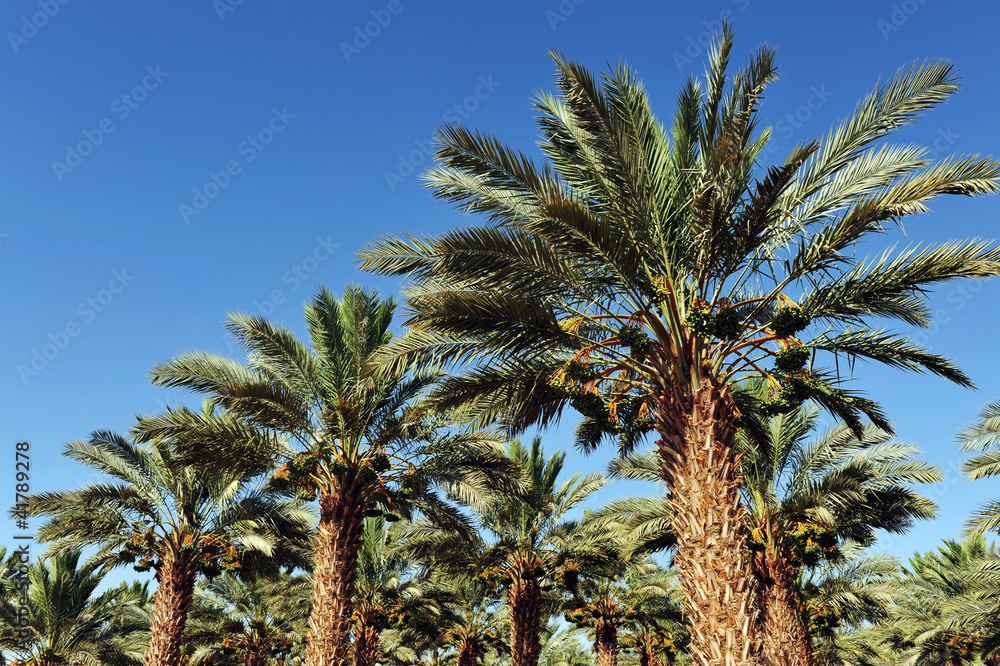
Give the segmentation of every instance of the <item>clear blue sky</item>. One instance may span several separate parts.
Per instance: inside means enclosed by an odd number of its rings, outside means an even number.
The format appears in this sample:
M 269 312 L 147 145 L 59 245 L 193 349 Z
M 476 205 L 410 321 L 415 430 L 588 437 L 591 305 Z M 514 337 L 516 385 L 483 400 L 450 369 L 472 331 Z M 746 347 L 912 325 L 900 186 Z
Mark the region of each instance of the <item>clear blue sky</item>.
M 438 125 L 457 119 L 531 152 L 537 135 L 530 102 L 535 91 L 552 89 L 553 67 L 546 51 L 555 48 L 595 69 L 622 57 L 639 72 L 662 119 L 668 117 L 685 77 L 702 71 L 708 34 L 724 15 L 736 22 L 738 63 L 762 41 L 777 46 L 783 79 L 770 87 L 763 119 L 776 127 L 774 157 L 778 162 L 796 142 L 819 136 L 877 82 L 915 60 L 948 58 L 962 67 L 964 91 L 901 136 L 947 152 L 1000 154 L 1000 132 L 995 121 L 998 81 L 995 28 L 1000 16 L 996 3 L 970 3 L 966 11 L 939 0 L 796 3 L 749 0 L 679 3 L 595 0 L 479 2 L 387 0 L 341 3 L 238 0 L 158 1 L 6 0 L 0 10 L 0 292 L 2 305 L 0 485 L 13 500 L 14 442 L 31 442 L 33 491 L 78 485 L 90 474 L 59 456 L 64 443 L 98 429 L 128 429 L 136 414 L 192 397 L 152 389 L 146 375 L 154 364 L 189 348 L 228 351 L 220 321 L 228 310 L 259 311 L 301 331 L 301 305 L 320 282 L 338 291 L 353 281 L 395 293 L 400 284 L 358 273 L 353 252 L 382 233 L 437 233 L 468 221 L 424 191 L 417 174 L 429 163 L 427 142 Z M 929 459 L 947 468 L 949 481 L 933 491 L 943 517 L 885 545 L 900 555 L 936 546 L 939 537 L 955 537 L 972 507 L 1000 493 L 1000 484 L 960 480 L 954 436 L 987 400 L 1000 396 L 1000 364 L 994 346 L 1000 284 L 943 287 L 935 298 L 939 314 L 928 343 L 959 361 L 981 388 L 975 393 L 933 378 L 859 367 L 857 382 L 883 401 L 903 438 L 923 446 Z M 912 221 L 889 242 L 999 236 L 1000 198 L 938 202 L 934 213 Z M 610 450 L 586 459 L 570 454 L 573 469 L 604 468 Z M 571 422 L 546 436 L 547 449 L 568 445 Z M 2 543 L 12 545 L 13 524 L 3 520 Z M 599 499 L 624 492 L 612 484 Z

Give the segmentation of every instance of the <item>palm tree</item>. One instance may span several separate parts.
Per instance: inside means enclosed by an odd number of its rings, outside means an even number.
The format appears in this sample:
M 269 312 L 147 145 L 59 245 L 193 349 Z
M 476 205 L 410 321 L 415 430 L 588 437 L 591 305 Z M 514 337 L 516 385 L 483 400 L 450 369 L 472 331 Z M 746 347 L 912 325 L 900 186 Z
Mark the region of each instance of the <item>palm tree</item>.
M 648 658 L 653 649 L 652 640 L 654 634 L 649 630 L 672 619 L 679 623 L 681 614 L 671 601 L 676 576 L 649 559 L 621 557 L 617 562 L 579 574 L 569 587 L 573 598 L 567 602 L 566 620 L 580 627 L 588 627 L 594 634 L 594 647 L 598 666 L 617 666 L 620 647 L 619 633 L 624 630 L 630 630 L 641 658 Z
M 887 320 L 929 326 L 928 289 L 946 279 L 986 277 L 1000 273 L 1000 248 L 978 240 L 890 250 L 872 257 L 857 256 L 852 248 L 905 217 L 928 211 L 928 202 L 941 194 L 986 194 L 997 191 L 1000 163 L 973 155 L 932 164 L 922 146 L 882 146 L 879 140 L 958 90 L 954 68 L 946 62 L 909 67 L 869 93 L 824 139 L 797 146 L 781 165 L 761 165 L 771 130 L 759 128 L 758 105 L 777 72 L 772 48 L 762 47 L 736 76 L 727 75 L 734 35 L 727 24 L 711 52 L 704 85 L 691 80 L 683 87 L 670 132 L 656 120 L 641 82 L 623 63 L 598 76 L 556 54 L 558 96 L 543 94 L 536 100 L 545 165 L 491 137 L 456 125 L 440 130 L 439 165 L 426 175 L 433 193 L 464 211 L 484 214 L 488 223 L 430 238 L 385 238 L 361 251 L 362 268 L 384 275 L 408 275 L 409 331 L 382 356 L 388 370 L 425 356 L 458 371 L 436 394 L 442 407 L 469 404 L 485 422 L 498 419 L 513 433 L 555 421 L 568 403 L 584 415 L 577 441 L 589 449 L 611 436 L 631 446 L 637 432 L 656 430 L 664 477 L 669 486 L 695 661 L 700 664 L 744 664 L 752 659 L 755 610 L 740 489 L 736 426 L 813 398 L 860 433 L 862 414 L 886 430 L 890 425 L 876 403 L 841 387 L 839 374 L 809 362 L 815 350 L 845 359 L 868 359 L 910 371 L 929 371 L 966 387 L 971 381 L 951 362 L 884 328 Z M 773 391 L 762 404 L 731 385 L 746 374 L 768 377 Z
M 803 406 L 787 414 L 776 415 L 766 420 L 763 445 L 746 443 L 746 456 L 741 464 L 744 475 L 744 501 L 751 527 L 751 547 L 755 552 L 753 566 L 761 609 L 760 626 L 765 662 L 792 666 L 809 666 L 814 662 L 808 626 L 804 623 L 801 581 L 804 571 L 826 560 L 839 561 L 843 547 L 854 549 L 873 545 L 878 529 L 903 534 L 916 519 L 934 517 L 937 505 L 910 489 L 911 485 L 933 483 L 942 479 L 938 468 L 915 459 L 917 447 L 889 439 L 890 435 L 869 424 L 858 437 L 842 424 L 808 441 L 806 437 L 816 426 L 820 410 L 814 406 Z
M 400 533 L 399 523 L 387 524 L 382 516 L 366 517 L 358 568 L 358 583 L 354 600 L 353 666 L 374 666 L 383 655 L 382 632 L 388 629 L 403 630 L 437 623 L 441 610 L 434 594 L 424 594 L 432 591 L 430 582 L 412 576 L 411 564 L 393 549 Z
M 274 487 L 318 497 L 320 514 L 313 551 L 313 590 L 305 661 L 308 666 L 342 666 L 350 659 L 350 638 L 358 558 L 366 512 L 396 519 L 416 507 L 442 524 L 469 529 L 461 514 L 435 499 L 432 486 L 445 481 L 478 489 L 488 482 L 503 488 L 505 470 L 496 467 L 503 460 L 491 436 L 477 432 L 441 433 L 442 420 L 429 420 L 419 399 L 438 378 L 433 372 L 409 372 L 408 368 L 376 376 L 371 358 L 387 345 L 395 304 L 359 287 L 348 287 L 341 299 L 322 287 L 304 308 L 311 346 L 299 340 L 290 331 L 256 316 L 231 314 L 225 326 L 249 353 L 246 365 L 215 354 L 191 352 L 156 366 L 151 374 L 155 385 L 187 388 L 207 395 L 212 402 L 239 416 L 260 434 L 237 444 L 227 439 L 190 449 L 201 461 L 223 464 L 232 458 L 265 461 L 286 460 L 273 477 Z M 158 423 L 164 432 L 190 427 L 181 421 Z
M 26 666 L 51 666 L 59 664 L 78 664 L 89 666 L 100 664 L 138 665 L 147 642 L 148 618 L 142 609 L 149 597 L 143 586 L 130 586 L 123 583 L 100 594 L 95 593 L 105 577 L 98 564 L 91 562 L 80 564 L 80 550 L 68 550 L 30 565 L 27 576 L 14 575 L 10 570 L 2 582 L 6 594 L 0 613 L 4 630 L 0 633 L 0 648 L 17 656 L 17 661 Z M 22 606 L 19 600 L 22 592 L 27 603 Z
M 194 648 L 188 662 L 194 666 L 210 660 L 214 663 L 218 655 L 239 657 L 244 666 L 263 666 L 270 658 L 283 657 L 304 643 L 308 620 L 308 592 L 312 582 L 306 576 L 283 573 L 270 576 L 255 575 L 244 580 L 234 573 L 226 572 L 220 576 L 199 583 L 195 590 L 194 600 L 184 639 L 186 646 Z
M 135 569 L 141 571 L 154 570 L 157 581 L 149 644 L 142 662 L 147 666 L 175 666 L 181 662 L 181 641 L 198 574 L 217 575 L 224 569 L 239 569 L 241 557 L 252 559 L 255 551 L 280 563 L 285 554 L 280 542 L 305 533 L 313 516 L 300 502 L 281 499 L 267 492 L 240 466 L 231 461 L 228 469 L 219 468 L 211 471 L 176 458 L 172 438 L 155 436 L 147 444 L 138 444 L 113 432 L 94 432 L 88 442 L 72 441 L 65 446 L 65 455 L 112 478 L 113 482 L 91 484 L 74 490 L 39 493 L 26 500 L 27 515 L 51 517 L 37 532 L 40 542 L 53 542 L 49 552 L 57 553 L 93 545 L 100 546 L 95 559 L 107 567 L 136 562 Z M 238 434 L 240 426 L 225 415 L 204 415 Z
M 510 625 L 510 647 L 512 666 L 537 666 L 540 652 L 539 636 L 545 603 L 544 592 L 556 586 L 559 579 L 576 568 L 605 559 L 606 535 L 597 533 L 568 518 L 567 514 L 607 483 L 601 474 L 575 475 L 560 484 L 558 478 L 564 466 L 566 453 L 557 453 L 546 460 L 540 437 L 536 437 L 528 449 L 515 439 L 508 446 L 508 458 L 522 470 L 527 486 L 521 494 L 477 494 L 455 492 L 451 495 L 476 516 L 483 534 L 471 541 L 459 534 L 443 532 L 420 522 L 411 526 L 401 548 L 408 554 L 430 566 L 462 576 L 474 575 L 498 593 L 505 592 Z

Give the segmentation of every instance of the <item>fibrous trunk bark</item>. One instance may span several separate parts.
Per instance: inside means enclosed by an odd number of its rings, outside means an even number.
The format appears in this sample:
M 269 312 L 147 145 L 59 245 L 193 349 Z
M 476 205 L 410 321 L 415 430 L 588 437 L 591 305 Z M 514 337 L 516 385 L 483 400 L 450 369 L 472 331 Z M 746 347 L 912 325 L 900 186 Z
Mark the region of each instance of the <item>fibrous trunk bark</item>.
M 618 631 L 617 627 L 614 623 L 606 621 L 598 621 L 595 627 L 595 651 L 597 655 L 597 666 L 617 666 L 618 660 Z
M 459 651 L 457 663 L 457 666 L 477 666 L 479 657 L 479 653 L 475 642 L 466 640 L 462 645 Z
M 262 666 L 266 665 L 267 657 L 266 653 L 258 649 L 252 649 L 247 652 L 244 662 L 246 666 Z
M 350 638 L 352 607 L 352 598 L 355 592 L 357 563 L 363 528 L 363 502 L 341 486 L 331 492 L 322 494 L 319 501 L 320 516 L 314 549 L 314 567 L 310 619 L 305 658 L 305 666 L 343 666 L 350 661 Z
M 354 666 L 375 666 L 378 660 L 379 654 L 379 632 L 371 626 L 364 625 L 360 625 L 355 628 L 354 643 L 353 642 L 354 653 Z
M 143 666 L 178 666 L 181 662 L 181 642 L 189 610 L 192 604 L 197 571 L 193 563 L 184 559 L 168 558 L 160 567 L 157 573 L 158 585 L 154 597 L 154 609 L 151 622 L 149 643 L 143 659 Z
M 802 610 L 796 583 L 797 571 L 788 559 L 771 552 L 763 552 L 755 555 L 754 568 L 757 580 L 756 584 L 761 614 L 759 619 L 762 661 L 769 666 L 813 666 L 814 660 L 810 639 L 802 617 Z
M 738 494 L 743 479 L 738 471 L 740 459 L 735 448 L 735 407 L 727 386 L 716 386 L 705 380 L 694 393 L 689 387 L 678 384 L 666 387 L 657 397 L 658 446 L 663 477 L 669 489 L 669 500 L 678 543 L 675 562 L 682 573 L 681 583 L 685 596 L 684 610 L 690 624 L 690 655 L 697 666 L 746 666 L 757 663 L 753 579 L 746 544 L 745 513 Z
M 536 555 L 518 553 L 514 558 L 514 562 L 510 568 L 513 578 L 508 594 L 511 630 L 511 646 L 512 666 L 537 666 L 540 652 L 539 638 L 541 613 L 541 591 L 537 578 L 531 576 L 523 578 L 522 573 L 534 570 L 540 563 Z

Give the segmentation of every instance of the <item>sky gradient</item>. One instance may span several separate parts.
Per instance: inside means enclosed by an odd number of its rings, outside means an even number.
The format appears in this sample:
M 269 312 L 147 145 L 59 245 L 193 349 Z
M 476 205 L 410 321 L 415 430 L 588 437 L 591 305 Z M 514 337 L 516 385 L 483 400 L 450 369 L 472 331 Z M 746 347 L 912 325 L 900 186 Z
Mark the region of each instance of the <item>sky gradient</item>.
M 725 17 L 736 27 L 735 65 L 763 42 L 776 46 L 782 78 L 768 89 L 761 119 L 775 128 L 768 157 L 779 163 L 795 144 L 822 135 L 877 83 L 911 62 L 948 58 L 962 69 L 963 91 L 896 138 L 929 146 L 939 158 L 952 153 L 1000 154 L 1000 131 L 995 121 L 998 81 L 995 28 L 1000 17 L 997 3 L 972 3 L 968 12 L 938 0 L 802 3 L 732 0 L 693 3 L 591 0 L 481 2 L 382 0 L 343 3 L 236 0 L 154 2 L 143 0 L 6 0 L 0 10 L 0 277 L 2 360 L 0 364 L 1 488 L 13 488 L 15 441 L 31 442 L 31 491 L 71 487 L 97 478 L 60 455 L 64 443 L 99 429 L 127 430 L 139 414 L 197 398 L 149 386 L 148 371 L 155 364 L 190 348 L 236 354 L 220 323 L 227 311 L 258 312 L 303 333 L 302 304 L 321 282 L 337 292 L 354 282 L 397 294 L 401 283 L 359 273 L 354 252 L 383 233 L 435 234 L 472 221 L 429 195 L 418 176 L 430 164 L 434 129 L 448 122 L 464 123 L 537 155 L 532 97 L 553 87 L 552 48 L 596 70 L 622 59 L 639 72 L 660 118 L 668 122 L 684 79 L 703 72 L 707 39 Z M 903 556 L 956 536 L 973 507 L 1000 494 L 999 484 L 961 479 L 955 435 L 987 401 L 1000 396 L 1000 362 L 994 348 L 1000 286 L 994 282 L 946 285 L 935 293 L 935 326 L 914 335 L 960 363 L 980 388 L 974 393 L 936 378 L 858 366 L 854 385 L 882 401 L 901 438 L 922 446 L 927 459 L 944 467 L 946 481 L 928 492 L 941 506 L 941 519 L 879 544 Z M 948 198 L 885 239 L 885 244 L 1000 237 L 1000 198 Z M 612 452 L 606 449 L 586 459 L 571 451 L 569 470 L 603 469 Z M 574 417 L 544 435 L 547 450 L 569 446 Z M 600 502 L 634 490 L 612 483 L 596 497 Z M 10 549 L 16 526 L 3 519 L 0 536 Z

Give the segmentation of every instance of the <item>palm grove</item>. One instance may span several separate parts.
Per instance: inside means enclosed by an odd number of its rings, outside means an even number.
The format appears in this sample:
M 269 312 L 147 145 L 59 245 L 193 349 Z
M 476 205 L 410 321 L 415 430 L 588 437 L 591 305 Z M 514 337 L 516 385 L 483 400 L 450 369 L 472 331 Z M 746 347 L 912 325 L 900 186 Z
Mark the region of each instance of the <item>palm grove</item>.
M 203 407 L 140 416 L 128 434 L 100 431 L 66 446 L 67 456 L 104 474 L 102 483 L 30 497 L 26 512 L 45 519 L 38 538 L 51 544 L 46 557 L 23 568 L 15 555 L 5 559 L 0 647 L 5 660 L 26 664 L 287 664 L 484 664 L 760 664 L 1000 663 L 1000 554 L 982 535 L 1000 527 L 1000 506 L 988 504 L 971 517 L 967 539 L 901 563 L 872 549 L 879 531 L 902 532 L 937 509 L 919 488 L 941 478 L 914 446 L 894 439 L 889 417 L 867 393 L 846 389 L 844 368 L 862 359 L 971 386 L 973 380 L 946 358 L 914 344 L 898 326 L 929 326 L 929 292 L 942 281 L 1000 274 L 1000 246 L 981 240 L 885 247 L 876 239 L 944 194 L 993 194 L 1000 184 L 1000 163 L 977 155 L 932 162 L 923 146 L 888 142 L 888 135 L 957 92 L 956 73 L 948 62 L 911 66 L 876 88 L 822 138 L 796 146 L 781 164 L 764 163 L 770 130 L 758 124 L 758 105 L 777 74 L 773 50 L 761 47 L 736 74 L 729 72 L 733 33 L 726 27 L 711 50 L 705 78 L 685 83 L 668 124 L 656 120 L 640 80 L 623 63 L 597 75 L 555 53 L 557 92 L 536 98 L 541 156 L 538 160 L 483 133 L 455 125 L 441 129 L 438 165 L 425 174 L 433 194 L 483 221 L 438 237 L 384 237 L 359 252 L 364 270 L 406 277 L 404 332 L 391 335 L 396 302 L 356 286 L 335 294 L 321 287 L 305 308 L 306 340 L 261 317 L 233 313 L 225 323 L 245 352 L 243 360 L 191 351 L 154 367 L 151 381 L 202 397 Z M 554 424 L 568 408 L 579 414 L 574 443 L 586 453 L 610 444 L 609 476 L 656 483 L 651 495 L 583 508 L 608 477 L 564 473 L 564 455 L 515 438 L 529 427 Z M 973 479 L 1000 472 L 1000 407 L 993 404 L 960 437 Z M 140 582 L 95 593 L 107 572 L 123 564 L 154 573 L 155 591 Z

